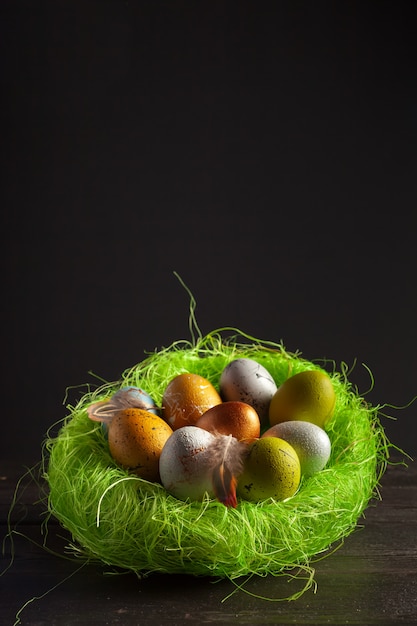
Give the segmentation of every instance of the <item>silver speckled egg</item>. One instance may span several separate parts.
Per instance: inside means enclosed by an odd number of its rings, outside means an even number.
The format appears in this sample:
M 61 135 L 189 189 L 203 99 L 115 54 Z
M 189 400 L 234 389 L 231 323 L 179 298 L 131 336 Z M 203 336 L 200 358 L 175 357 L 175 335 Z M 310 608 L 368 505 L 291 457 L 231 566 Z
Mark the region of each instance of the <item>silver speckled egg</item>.
M 322 428 L 310 422 L 293 420 L 295 421 L 290 421 L 282 422 L 271 427 L 263 433 L 262 437 L 269 437 L 274 436 L 286 440 L 295 450 L 299 458 L 301 467 L 301 472 L 305 477 L 309 477 L 323 469 L 329 460 L 331 452 L 331 443 L 328 435 Z
M 207 455 L 202 454 L 215 438 L 213 434 L 194 425 L 181 427 L 173 432 L 163 447 L 159 460 L 159 471 L 162 484 L 169 493 L 180 500 L 202 500 L 207 492 L 212 498 L 214 494 L 212 484 L 211 475 L 207 467 Z
M 223 370 L 221 374 L 219 383 L 220 393 L 223 399 L 227 401 L 239 401 L 247 403 L 256 410 L 260 419 L 261 423 L 266 423 L 268 419 L 268 411 L 271 400 L 277 390 L 277 386 L 272 376 L 263 365 L 252 359 L 243 357 L 231 361 Z

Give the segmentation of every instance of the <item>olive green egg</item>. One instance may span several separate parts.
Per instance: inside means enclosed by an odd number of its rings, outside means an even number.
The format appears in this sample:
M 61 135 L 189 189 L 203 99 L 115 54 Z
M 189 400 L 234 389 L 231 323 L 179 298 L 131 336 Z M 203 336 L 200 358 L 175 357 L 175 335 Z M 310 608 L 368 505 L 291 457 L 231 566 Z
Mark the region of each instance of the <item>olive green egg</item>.
M 252 443 L 244 462 L 243 471 L 238 479 L 237 494 L 240 498 L 254 502 L 265 500 L 271 498 L 281 501 L 293 496 L 298 489 L 301 478 L 301 470 L 299 458 L 293 447 L 286 441 L 277 437 L 263 437 Z

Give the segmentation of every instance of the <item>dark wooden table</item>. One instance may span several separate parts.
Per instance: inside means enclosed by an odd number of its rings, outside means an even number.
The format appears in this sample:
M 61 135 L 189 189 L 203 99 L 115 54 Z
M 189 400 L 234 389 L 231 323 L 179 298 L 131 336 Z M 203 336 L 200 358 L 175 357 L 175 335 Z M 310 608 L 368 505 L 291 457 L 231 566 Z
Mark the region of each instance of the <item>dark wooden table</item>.
M 14 556 L 10 565 L 11 543 L 6 538 L 1 570 L 11 565 L 0 578 L 0 626 L 11 626 L 16 623 L 35 626 L 52 625 L 156 625 L 185 626 L 195 624 L 327 624 L 387 625 L 404 624 L 411 626 L 417 623 L 417 462 L 408 461 L 408 467 L 390 465 L 383 478 L 381 487 L 382 501 L 372 501 L 358 527 L 335 553 L 314 564 L 316 588 L 311 588 L 295 601 L 272 601 L 289 595 L 297 584 L 284 577 L 253 577 L 245 586 L 246 591 L 236 590 L 231 581 L 181 576 L 154 575 L 140 581 L 134 574 L 110 575 L 108 569 L 99 564 L 85 564 L 62 558 L 45 550 L 41 533 L 42 510 L 36 503 L 37 493 L 33 482 L 20 495 L 11 517 Z M 16 483 L 24 470 L 13 464 L 0 465 L 0 520 L 2 536 L 7 534 L 7 519 Z M 58 524 L 49 524 L 48 545 L 63 554 L 68 538 Z

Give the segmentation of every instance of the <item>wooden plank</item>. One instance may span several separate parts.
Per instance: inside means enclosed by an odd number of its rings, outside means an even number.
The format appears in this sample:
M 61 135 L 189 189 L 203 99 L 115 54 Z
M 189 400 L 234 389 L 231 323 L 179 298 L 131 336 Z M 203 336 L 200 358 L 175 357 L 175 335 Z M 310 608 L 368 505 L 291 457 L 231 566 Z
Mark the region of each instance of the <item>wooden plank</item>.
M 69 537 L 56 523 L 51 526 L 47 544 L 62 556 L 51 554 L 39 545 L 43 540 L 39 525 L 42 506 L 35 503 L 39 495 L 35 484 L 26 486 L 11 518 L 21 534 L 13 534 L 14 560 L 7 572 L 0 579 L 0 624 L 14 624 L 16 614 L 29 601 L 20 616 L 22 624 L 90 626 L 94 624 L 152 625 L 225 624 L 343 624 L 391 626 L 395 624 L 417 624 L 417 478 L 416 463 L 410 463 L 409 467 L 389 466 L 382 480 L 382 502 L 374 501 L 360 522 L 363 528 L 355 530 L 334 554 L 314 563 L 317 590 L 311 589 L 294 602 L 278 602 L 301 587 L 301 581 L 291 582 L 285 577 L 253 577 L 240 591 L 231 581 L 183 576 L 154 575 L 141 580 L 131 573 L 117 575 L 114 569 L 100 564 L 86 564 L 62 558 Z M 9 465 L 0 484 L 2 536 L 7 533 L 6 517 L 20 470 Z M 6 567 L 12 554 L 10 541 L 6 541 L 2 567 Z

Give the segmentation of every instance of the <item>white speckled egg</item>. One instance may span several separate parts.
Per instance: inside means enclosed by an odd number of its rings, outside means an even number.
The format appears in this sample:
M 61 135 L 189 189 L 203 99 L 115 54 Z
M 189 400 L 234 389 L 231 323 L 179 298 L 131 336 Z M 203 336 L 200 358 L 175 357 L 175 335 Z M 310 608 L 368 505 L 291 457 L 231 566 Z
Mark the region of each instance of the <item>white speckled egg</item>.
M 190 425 L 176 429 L 166 442 L 162 450 L 159 461 L 159 470 L 161 483 L 169 493 L 180 500 L 192 500 L 201 501 L 206 492 L 214 498 L 211 475 L 207 468 L 207 456 L 202 453 L 215 438 L 213 434 L 196 426 Z
M 219 383 L 220 393 L 223 399 L 227 401 L 239 401 L 247 403 L 257 411 L 261 423 L 265 423 L 268 418 L 269 403 L 277 390 L 277 386 L 272 376 L 263 365 L 252 359 L 243 357 L 231 361 L 224 369 L 221 374 Z
M 328 435 L 322 428 L 310 422 L 293 420 L 276 424 L 263 433 L 262 437 L 269 437 L 274 436 L 282 439 L 288 442 L 296 451 L 300 461 L 302 475 L 308 477 L 322 470 L 328 462 L 331 452 L 331 443 Z

